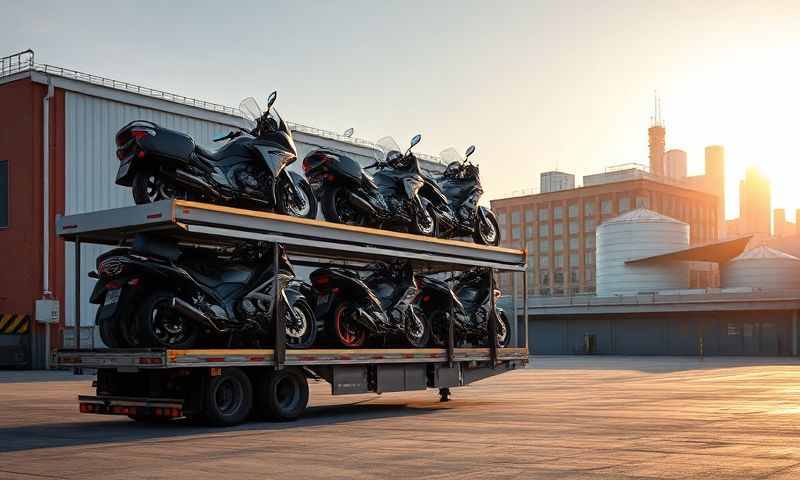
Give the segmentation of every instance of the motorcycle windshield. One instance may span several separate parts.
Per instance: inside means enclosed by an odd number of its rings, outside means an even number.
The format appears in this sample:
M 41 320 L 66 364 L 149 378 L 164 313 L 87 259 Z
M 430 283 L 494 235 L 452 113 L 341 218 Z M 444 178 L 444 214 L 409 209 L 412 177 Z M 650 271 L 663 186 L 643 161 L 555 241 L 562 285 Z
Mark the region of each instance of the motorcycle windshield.
M 444 150 L 440 153 L 440 158 L 443 163 L 448 165 L 454 162 L 460 163 L 464 160 L 460 153 L 454 148 L 451 147 Z
M 390 156 L 397 155 L 402 155 L 401 149 L 395 140 L 391 136 L 387 136 L 380 139 L 376 142 L 376 150 L 374 151 L 375 159 L 382 162 L 387 160 Z
M 239 109 L 244 119 L 253 124 L 261 117 L 263 111 L 257 101 L 252 97 L 247 97 L 241 101 L 239 105 Z

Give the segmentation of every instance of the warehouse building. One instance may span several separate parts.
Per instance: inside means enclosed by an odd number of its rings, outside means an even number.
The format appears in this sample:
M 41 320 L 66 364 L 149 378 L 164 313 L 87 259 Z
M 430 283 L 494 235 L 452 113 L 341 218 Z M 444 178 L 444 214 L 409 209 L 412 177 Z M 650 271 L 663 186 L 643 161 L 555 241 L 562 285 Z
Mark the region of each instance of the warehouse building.
M 47 336 L 53 348 L 74 342 L 73 329 L 64 328 L 74 324 L 73 311 L 74 262 L 72 249 L 54 235 L 54 218 L 60 214 L 73 214 L 134 204 L 130 190 L 114 184 L 118 162 L 115 155 L 114 135 L 123 124 L 136 119 L 145 119 L 188 134 L 203 146 L 243 124 L 237 109 L 64 68 L 36 63 L 32 50 L 0 59 L 0 175 L 0 300 L 0 365 L 25 363 L 32 358 L 34 367 L 44 367 Z M 291 124 L 301 159 L 311 150 L 322 147 L 338 149 L 364 164 L 374 162 L 375 148 L 371 142 L 298 124 Z M 92 245 L 83 245 L 80 264 L 81 291 L 90 293 L 94 281 L 86 275 L 94 269 L 95 258 L 105 248 Z M 83 299 L 81 325 L 89 326 L 81 333 L 81 345 L 89 345 L 98 342 L 93 330 L 95 307 Z M 421 155 L 425 169 L 441 171 L 435 157 Z M 36 321 L 36 302 L 43 299 L 52 301 L 40 303 L 40 321 L 52 317 L 56 322 L 48 326 Z M 301 160 L 289 168 L 301 171 Z M 292 102 L 287 98 L 279 98 L 278 102 Z M 7 329 L 14 335 L 2 335 Z

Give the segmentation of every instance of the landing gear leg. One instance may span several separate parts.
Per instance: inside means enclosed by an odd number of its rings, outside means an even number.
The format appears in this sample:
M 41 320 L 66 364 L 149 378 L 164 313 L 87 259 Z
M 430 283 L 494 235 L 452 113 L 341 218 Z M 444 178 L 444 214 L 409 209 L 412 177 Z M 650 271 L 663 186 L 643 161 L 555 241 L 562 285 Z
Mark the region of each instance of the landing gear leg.
M 451 399 L 449 398 L 451 393 L 449 388 L 440 388 L 439 391 L 440 398 L 440 402 L 447 402 Z

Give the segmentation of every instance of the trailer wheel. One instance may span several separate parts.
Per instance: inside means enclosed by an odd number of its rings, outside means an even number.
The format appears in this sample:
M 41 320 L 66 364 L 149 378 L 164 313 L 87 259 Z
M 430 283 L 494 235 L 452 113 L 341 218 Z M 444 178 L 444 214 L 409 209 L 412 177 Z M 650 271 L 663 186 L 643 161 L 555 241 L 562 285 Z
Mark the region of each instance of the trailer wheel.
M 306 409 L 309 397 L 309 390 L 307 381 L 304 374 L 297 368 L 285 368 L 284 369 L 270 372 L 264 376 L 258 386 L 257 393 L 257 408 L 264 417 L 279 421 L 288 421 L 297 419 Z
M 248 416 L 252 408 L 253 400 L 252 384 L 247 376 L 241 369 L 232 367 L 222 369 L 220 375 L 211 377 L 207 383 L 204 394 L 204 416 L 209 423 L 216 426 L 232 426 L 242 423 Z

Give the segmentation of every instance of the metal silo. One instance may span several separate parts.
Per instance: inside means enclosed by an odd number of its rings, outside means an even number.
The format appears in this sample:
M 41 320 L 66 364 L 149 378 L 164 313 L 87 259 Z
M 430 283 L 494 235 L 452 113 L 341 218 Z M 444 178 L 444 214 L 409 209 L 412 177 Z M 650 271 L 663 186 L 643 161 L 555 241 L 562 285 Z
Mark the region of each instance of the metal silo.
M 743 253 L 721 267 L 721 283 L 723 288 L 751 287 L 763 290 L 777 290 L 800 289 L 800 259 L 786 253 L 764 246 L 760 246 Z
M 626 265 L 626 261 L 663 254 L 688 248 L 690 235 L 688 224 L 646 209 L 636 209 L 609 220 L 598 227 L 596 232 L 597 258 L 597 296 L 607 296 L 688 288 L 689 278 L 689 266 L 687 262 L 649 262 L 640 264 Z

